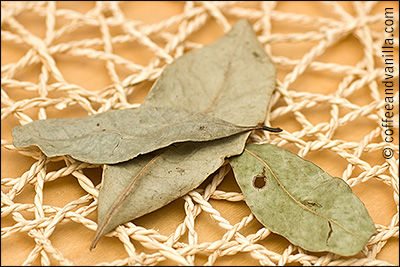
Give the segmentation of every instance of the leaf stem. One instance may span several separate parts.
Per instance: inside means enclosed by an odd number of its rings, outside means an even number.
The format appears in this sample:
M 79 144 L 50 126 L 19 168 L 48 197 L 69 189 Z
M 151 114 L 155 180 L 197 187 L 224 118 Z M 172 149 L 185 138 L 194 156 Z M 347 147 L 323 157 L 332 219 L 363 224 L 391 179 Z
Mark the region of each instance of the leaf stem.
M 263 125 L 261 125 L 260 128 L 260 130 L 268 131 L 273 132 L 280 132 L 284 131 L 282 129 L 278 127 L 274 128 Z

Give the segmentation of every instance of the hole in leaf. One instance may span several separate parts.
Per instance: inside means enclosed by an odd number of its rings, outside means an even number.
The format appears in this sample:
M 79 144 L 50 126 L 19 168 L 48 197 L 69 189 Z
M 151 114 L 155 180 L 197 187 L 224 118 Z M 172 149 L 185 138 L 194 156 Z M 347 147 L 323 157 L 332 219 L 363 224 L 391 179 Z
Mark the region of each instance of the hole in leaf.
M 261 189 L 265 187 L 266 185 L 267 179 L 266 181 L 266 176 L 263 174 L 259 175 L 254 176 L 253 181 L 253 186 L 257 189 Z

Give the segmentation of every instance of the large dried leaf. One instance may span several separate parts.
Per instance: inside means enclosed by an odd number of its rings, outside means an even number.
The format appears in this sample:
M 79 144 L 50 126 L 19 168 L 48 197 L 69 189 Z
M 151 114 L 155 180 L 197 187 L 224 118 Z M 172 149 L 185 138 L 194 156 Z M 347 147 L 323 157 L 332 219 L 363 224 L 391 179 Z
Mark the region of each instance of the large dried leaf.
M 237 125 L 255 125 L 264 121 L 272 92 L 275 86 L 275 69 L 255 35 L 250 24 L 242 19 L 222 38 L 200 49 L 187 53 L 167 66 L 143 102 L 142 107 L 170 107 L 188 109 L 192 111 L 202 112 Z M 208 142 L 184 144 L 176 147 L 168 147 L 163 152 L 152 157 L 141 156 L 125 163 L 105 167 L 103 174 L 103 186 L 100 192 L 98 214 L 98 229 L 93 245 L 103 235 L 121 224 L 153 211 L 182 196 L 202 183 L 207 177 L 221 166 L 227 156 L 240 154 L 250 133 L 244 133 L 235 136 Z
M 332 177 L 310 161 L 305 160 L 293 153 L 268 144 L 261 145 L 247 144 L 245 150 L 241 155 L 230 158 L 229 161 L 233 168 L 235 177 L 244 195 L 245 200 L 257 219 L 271 231 L 285 237 L 292 243 L 310 251 L 327 251 L 346 256 L 354 255 L 364 248 L 369 238 L 376 232 L 374 224 L 363 204 L 342 179 Z
M 14 127 L 12 131 L 14 147 L 22 147 L 36 145 L 49 157 L 64 155 L 69 155 L 78 160 L 95 164 L 112 164 L 126 161 L 141 154 L 145 154 L 174 143 L 188 141 L 206 141 L 218 139 L 254 129 L 262 129 L 262 126 L 248 127 L 238 126 L 202 113 L 164 107 L 150 107 L 133 110 L 113 110 L 81 118 L 68 118 L 40 120 L 21 126 Z

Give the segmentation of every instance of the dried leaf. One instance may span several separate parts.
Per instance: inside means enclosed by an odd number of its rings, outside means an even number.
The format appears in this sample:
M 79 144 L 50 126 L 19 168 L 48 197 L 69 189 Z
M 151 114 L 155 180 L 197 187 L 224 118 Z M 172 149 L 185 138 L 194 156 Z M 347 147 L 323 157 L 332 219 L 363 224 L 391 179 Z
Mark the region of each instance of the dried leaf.
M 14 147 L 22 147 L 36 145 L 49 157 L 64 155 L 69 155 L 78 160 L 95 164 L 112 164 L 126 161 L 141 154 L 145 154 L 174 143 L 188 141 L 206 141 L 218 139 L 251 130 L 260 129 L 269 129 L 264 126 L 258 126 L 248 127 L 238 126 L 202 113 L 163 107 L 150 107 L 133 110 L 113 110 L 81 118 L 68 118 L 40 120 L 21 126 L 14 127 L 12 131 Z
M 310 161 L 305 160 L 293 153 L 268 144 L 259 145 L 253 144 L 247 144 L 245 150 L 241 155 L 230 158 L 229 161 L 233 168 L 235 177 L 244 195 L 246 202 L 258 220 L 271 231 L 287 238 L 290 242 L 307 250 L 316 252 L 327 251 L 346 256 L 354 255 L 364 248 L 369 238 L 376 233 L 374 224 L 363 204 L 342 179 L 332 177 Z
M 142 103 L 142 107 L 152 107 L 156 106 L 180 108 L 198 112 L 202 112 L 237 125 L 254 125 L 264 122 L 271 94 L 275 87 L 275 69 L 255 35 L 249 23 L 242 19 L 222 38 L 200 49 L 187 53 L 167 66 Z M 222 165 L 226 157 L 239 154 L 243 151 L 249 132 L 214 141 L 198 143 L 187 143 L 174 147 L 169 147 L 153 156 L 140 156 L 128 162 L 105 167 L 103 174 L 103 186 L 100 192 L 98 214 L 98 229 L 92 247 L 96 244 L 99 238 L 119 225 L 153 211 L 184 195 L 201 184 L 207 177 Z

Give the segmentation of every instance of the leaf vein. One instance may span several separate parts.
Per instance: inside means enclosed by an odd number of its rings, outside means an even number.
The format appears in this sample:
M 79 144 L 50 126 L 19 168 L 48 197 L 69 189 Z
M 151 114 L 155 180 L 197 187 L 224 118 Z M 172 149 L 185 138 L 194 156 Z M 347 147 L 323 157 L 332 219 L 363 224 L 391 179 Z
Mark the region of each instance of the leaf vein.
M 113 215 L 117 212 L 119 206 L 121 206 L 124 200 L 128 197 L 129 193 L 140 176 L 142 176 L 149 167 L 161 154 L 160 152 L 159 154 L 153 157 L 138 173 L 132 180 L 120 196 L 121 197 L 117 198 L 111 206 L 111 210 L 108 214 L 106 218 L 103 222 L 100 228 L 98 229 L 95 237 L 90 248 L 91 249 L 93 249 L 102 235 L 105 228 L 108 223 L 111 219 Z

